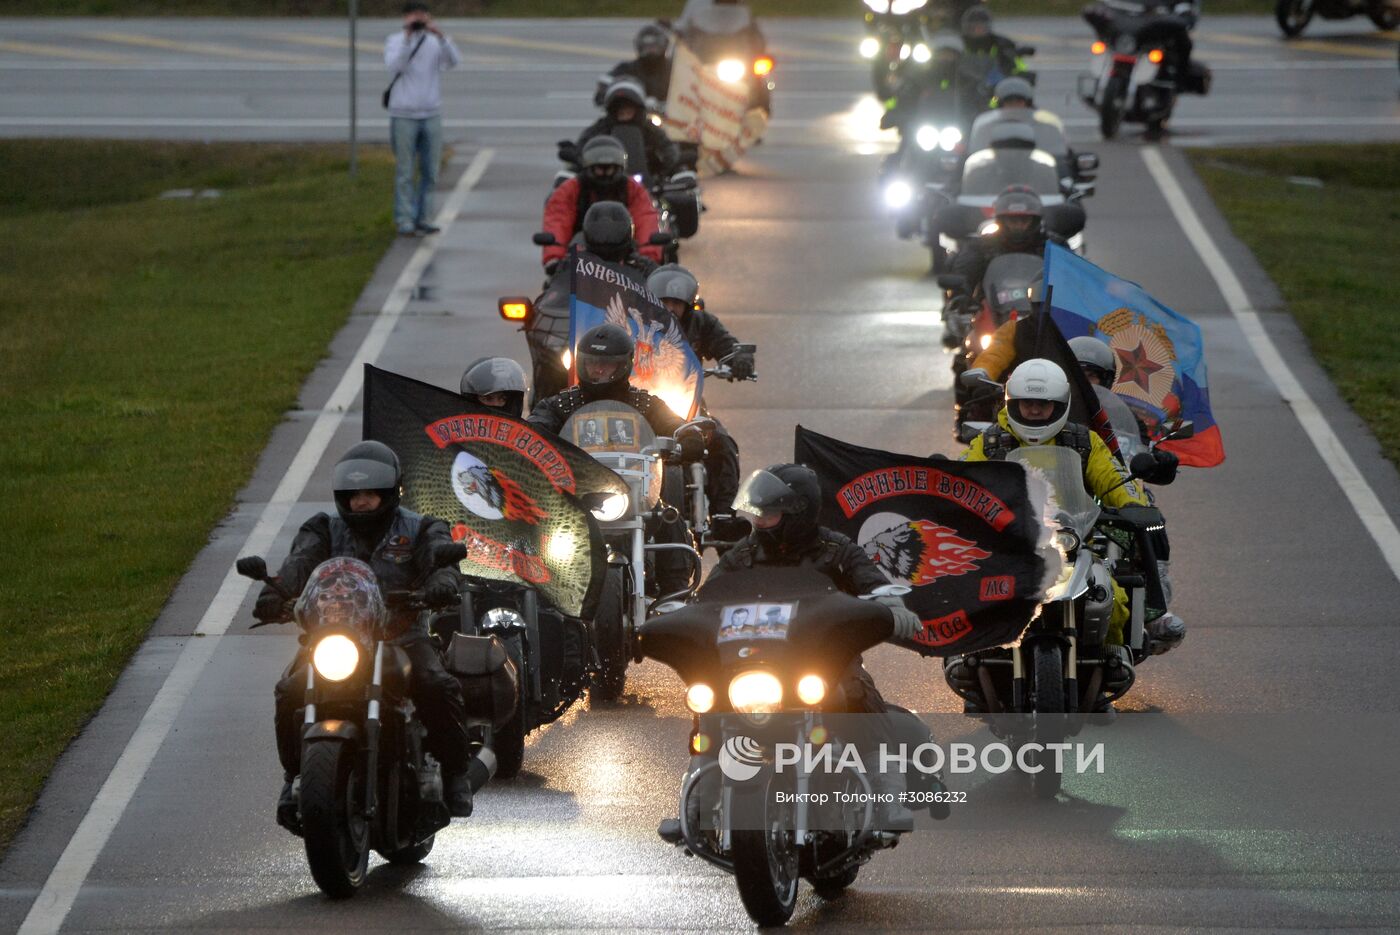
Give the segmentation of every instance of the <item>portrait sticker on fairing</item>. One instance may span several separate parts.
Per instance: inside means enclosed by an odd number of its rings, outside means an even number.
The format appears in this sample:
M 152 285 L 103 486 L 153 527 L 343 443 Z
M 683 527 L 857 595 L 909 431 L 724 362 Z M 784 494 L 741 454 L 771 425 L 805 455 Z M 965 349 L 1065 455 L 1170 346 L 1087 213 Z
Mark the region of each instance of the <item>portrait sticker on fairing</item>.
M 796 603 L 756 603 L 750 604 L 725 606 L 722 611 L 720 630 L 717 639 L 718 643 L 759 639 L 785 639 L 795 611 Z

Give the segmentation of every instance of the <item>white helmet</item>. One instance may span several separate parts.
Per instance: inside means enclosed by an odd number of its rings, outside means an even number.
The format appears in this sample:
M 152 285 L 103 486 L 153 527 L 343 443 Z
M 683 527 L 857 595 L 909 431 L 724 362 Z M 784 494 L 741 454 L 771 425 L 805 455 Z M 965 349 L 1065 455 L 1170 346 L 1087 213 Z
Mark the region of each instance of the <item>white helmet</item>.
M 1053 438 L 1067 423 L 1070 398 L 1070 384 L 1062 369 L 1051 361 L 1044 359 L 1032 359 L 1021 364 L 1013 371 L 1005 386 L 1006 410 L 1009 425 L 1013 433 L 1022 441 L 1029 444 L 1040 444 Z M 1023 400 L 1049 401 L 1053 404 L 1048 418 L 1029 420 L 1021 414 L 1019 402 Z

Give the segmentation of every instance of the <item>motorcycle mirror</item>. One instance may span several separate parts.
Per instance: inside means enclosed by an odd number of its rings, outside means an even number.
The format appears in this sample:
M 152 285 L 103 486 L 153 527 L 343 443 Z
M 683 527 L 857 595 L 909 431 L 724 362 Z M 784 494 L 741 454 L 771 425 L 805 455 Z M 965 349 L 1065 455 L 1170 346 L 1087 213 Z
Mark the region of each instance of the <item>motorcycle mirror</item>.
M 534 308 L 533 303 L 528 297 L 520 296 L 507 296 L 498 298 L 498 314 L 505 320 L 522 322 L 528 325 L 534 315 Z
M 1166 435 L 1163 440 L 1186 440 L 1194 437 L 1194 425 L 1192 421 L 1183 419 L 1174 424 L 1173 428 Z
M 968 370 L 959 375 L 959 381 L 964 387 L 971 388 L 978 387 L 982 382 L 985 376 L 984 372 L 977 370 Z
M 756 344 L 737 344 L 734 349 L 733 354 L 739 354 L 743 353 L 752 354 L 756 352 Z
M 266 581 L 269 576 L 265 560 L 260 556 L 250 556 L 237 559 L 235 567 L 238 574 L 256 581 Z
M 652 234 L 648 240 L 648 245 L 659 246 L 666 246 L 670 245 L 674 242 L 674 238 L 663 232 L 658 231 Z
M 433 561 L 436 568 L 443 568 L 458 564 L 465 559 L 468 550 L 465 544 L 457 542 L 436 546 L 433 552 Z
M 1082 172 L 1093 171 L 1098 169 L 1100 164 L 1099 159 L 1096 153 L 1088 152 L 1078 154 L 1076 158 L 1077 168 Z
M 551 246 L 558 245 L 558 241 L 553 233 L 545 231 L 535 233 L 532 237 L 532 242 L 537 246 Z
M 966 277 L 958 274 L 939 274 L 936 280 L 939 287 L 946 290 L 955 291 L 961 290 L 965 288 L 967 282 Z
M 1147 452 L 1140 452 L 1131 458 L 1129 465 L 1132 476 L 1140 478 L 1149 475 L 1155 468 L 1157 463 L 1151 453 Z
M 957 431 L 957 438 L 960 443 L 965 444 L 970 444 L 984 430 L 988 423 L 982 423 L 966 422 L 958 426 Z
M 1073 188 L 1073 193 L 1080 199 L 1094 195 L 1096 188 L 1095 183 L 1084 181 L 1074 183 Z
M 1029 45 L 1022 45 L 1017 47 L 1017 55 L 1024 57 L 1034 56 L 1036 52 L 1036 47 Z
M 578 163 L 579 153 L 577 145 L 574 140 L 560 140 L 557 145 L 557 157 L 563 162 L 570 164 Z

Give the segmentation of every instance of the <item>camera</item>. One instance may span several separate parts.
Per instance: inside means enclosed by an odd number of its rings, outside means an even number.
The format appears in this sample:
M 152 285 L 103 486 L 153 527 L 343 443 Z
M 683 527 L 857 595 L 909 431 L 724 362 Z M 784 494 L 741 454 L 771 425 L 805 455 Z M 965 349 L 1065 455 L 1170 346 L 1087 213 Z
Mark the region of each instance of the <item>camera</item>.
M 421 31 L 426 28 L 426 23 L 421 20 L 416 20 L 409 25 L 409 30 L 413 32 Z

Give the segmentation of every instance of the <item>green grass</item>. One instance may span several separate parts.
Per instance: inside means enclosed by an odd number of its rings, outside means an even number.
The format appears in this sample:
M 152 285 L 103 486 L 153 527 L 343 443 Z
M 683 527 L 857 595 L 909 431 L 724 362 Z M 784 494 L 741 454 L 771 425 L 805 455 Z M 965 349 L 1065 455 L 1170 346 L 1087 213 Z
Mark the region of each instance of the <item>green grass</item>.
M 1352 408 L 1367 421 L 1389 458 L 1400 465 L 1400 280 L 1396 275 L 1396 258 L 1400 256 L 1400 143 L 1192 150 L 1196 168 L 1237 235 L 1249 246 L 1280 289 L 1316 355 Z M 1291 183 L 1290 176 L 1322 180 L 1322 188 Z
M 0 529 L 0 778 L 0 847 L 13 835 L 58 754 L 98 707 L 184 572 L 249 476 L 261 449 L 364 286 L 393 235 L 389 214 L 392 159 L 384 149 L 365 152 L 358 181 L 348 180 L 343 147 L 219 145 L 77 141 L 0 141 L 0 370 Z M 156 200 L 163 189 L 221 188 L 218 199 Z
M 346 0 L 42 0 L 0 0 L 0 16 L 58 15 L 185 16 L 346 16 Z M 659 3 L 655 0 L 435 0 L 431 6 L 438 17 L 467 16 L 520 17 L 677 16 L 684 4 L 678 0 Z M 825 16 L 858 19 L 863 8 L 854 0 L 751 0 L 750 7 L 760 16 Z M 1078 15 L 1089 0 L 989 0 L 989 8 L 997 15 Z M 1206 6 L 1208 14 L 1272 13 L 1273 0 L 1214 0 Z M 401 0 L 359 0 L 359 10 L 362 16 L 397 16 L 403 5 Z

